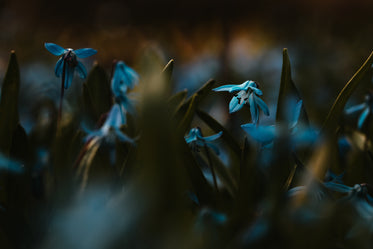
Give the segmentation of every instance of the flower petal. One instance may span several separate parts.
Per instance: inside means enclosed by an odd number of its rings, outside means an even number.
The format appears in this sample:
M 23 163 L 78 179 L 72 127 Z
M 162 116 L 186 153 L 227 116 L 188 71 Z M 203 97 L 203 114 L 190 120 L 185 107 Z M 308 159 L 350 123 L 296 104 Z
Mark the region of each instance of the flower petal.
M 355 105 L 350 107 L 345 110 L 346 115 L 347 114 L 351 114 L 359 111 L 365 108 L 366 106 L 367 108 L 367 104 L 366 103 L 362 103 L 362 104 Z
M 204 140 L 210 142 L 208 141 L 213 141 L 219 138 L 219 136 L 220 138 L 223 132 L 221 130 L 220 132 L 214 135 L 213 135 L 206 137 L 203 138 Z
M 54 55 L 59 56 L 66 52 L 67 50 L 56 44 L 52 43 L 44 43 L 45 48 Z
M 135 144 L 134 140 L 129 137 L 122 132 L 121 132 L 119 128 L 115 128 L 114 130 L 116 135 L 117 135 L 118 139 L 122 142 L 127 142 L 133 144 Z
M 74 50 L 74 52 L 78 58 L 86 58 L 93 55 L 97 53 L 97 51 L 91 48 L 84 48 L 80 49 Z
M 358 128 L 361 129 L 363 125 L 363 124 L 368 116 L 370 112 L 370 110 L 367 106 L 360 116 L 358 120 Z
M 57 62 L 55 66 L 55 74 L 57 77 L 61 77 L 63 69 L 63 63 L 64 61 L 62 57 L 57 61 Z
M 87 77 L 87 73 L 86 69 L 82 63 L 78 61 L 78 63 L 76 67 L 78 73 L 80 78 L 85 79 Z
M 127 66 L 125 66 L 125 74 L 128 79 L 128 80 L 127 84 L 130 89 L 131 89 L 136 85 L 138 84 L 139 80 L 139 75 L 131 68 Z
M 263 92 L 259 89 L 255 87 L 250 87 L 251 91 L 252 89 L 256 95 L 262 96 L 263 94 Z
M 227 91 L 231 92 L 231 88 L 238 86 L 236 85 L 225 85 L 212 89 L 214 91 Z
M 249 99 L 248 99 L 250 107 L 251 117 L 252 115 L 252 121 L 253 123 L 257 123 L 259 121 L 259 117 L 258 108 L 254 98 L 254 94 L 252 92 L 249 96 Z
M 232 113 L 237 111 L 241 109 L 243 106 L 245 102 L 239 103 L 240 102 L 237 97 L 233 97 L 230 102 L 229 105 L 229 113 Z
M 249 85 L 249 81 L 247 81 L 239 85 L 235 85 L 232 87 L 231 88 L 229 91 L 229 92 L 240 91 L 244 90 L 245 91 L 247 90 Z
M 245 124 L 241 125 L 241 128 L 253 139 L 264 144 L 271 143 L 274 139 L 276 134 L 276 130 L 275 126 L 257 126 L 256 124 L 252 123 L 247 123 L 249 124 Z
M 333 182 L 328 182 L 324 183 L 325 186 L 326 187 L 331 190 L 342 193 L 349 193 L 354 188 L 344 185 L 345 184 L 341 184 Z
M 65 78 L 64 85 L 65 89 L 68 89 L 70 86 L 72 82 L 74 72 L 75 68 L 76 67 L 72 67 L 67 64 L 66 63 L 65 74 Z
M 268 116 L 269 116 L 269 111 L 268 107 L 264 101 L 260 98 L 254 94 L 255 102 L 262 110 L 265 115 Z

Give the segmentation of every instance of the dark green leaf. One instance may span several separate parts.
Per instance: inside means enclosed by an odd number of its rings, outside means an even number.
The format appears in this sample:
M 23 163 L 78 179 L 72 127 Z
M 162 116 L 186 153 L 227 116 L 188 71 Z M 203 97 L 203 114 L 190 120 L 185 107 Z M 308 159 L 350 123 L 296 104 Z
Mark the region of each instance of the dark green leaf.
M 181 133 L 179 134 L 184 134 L 187 130 L 191 123 L 196 109 L 197 107 L 197 94 L 195 94 L 192 99 L 189 103 L 189 106 L 182 120 L 181 121 L 178 126 L 178 131 Z
M 361 80 L 364 76 L 370 69 L 373 62 L 373 51 L 365 62 L 346 84 L 337 97 L 332 106 L 325 120 L 322 128 L 322 132 L 330 132 L 335 133 L 337 129 L 338 122 L 343 112 L 346 103 L 351 95 L 358 85 Z
M 200 118 L 213 130 L 217 133 L 221 131 L 223 132 L 222 137 L 230 148 L 231 148 L 238 157 L 240 157 L 241 151 L 240 147 L 238 143 L 228 130 L 212 117 L 210 115 L 203 111 L 198 109 L 197 111 L 196 109 L 196 113 L 198 116 Z
M 8 154 L 11 145 L 13 132 L 16 128 L 18 123 L 19 118 L 18 109 L 18 101 L 20 82 L 20 77 L 19 68 L 15 52 L 13 50 L 11 53 L 7 71 L 3 82 L 1 94 L 0 109 L 0 149 L 3 153 Z
M 110 85 L 109 78 L 107 74 L 103 68 L 97 64 L 96 64 L 89 74 L 87 81 L 83 85 L 83 102 L 84 110 L 94 122 L 98 121 L 102 114 L 108 112 L 113 102 L 112 98 Z
M 175 60 L 171 59 L 164 68 L 162 72 L 163 77 L 163 80 L 167 81 L 166 82 L 166 84 L 169 84 L 171 80 L 173 70 L 174 66 L 174 61 Z
M 187 94 L 187 90 L 186 89 L 184 90 L 179 92 L 170 97 L 170 98 L 168 101 L 168 106 L 171 114 L 173 115 L 181 106 L 184 102 L 186 98 Z
M 283 61 L 280 87 L 278 99 L 276 115 L 276 122 L 287 122 L 287 112 L 290 110 L 287 110 L 287 101 L 291 98 L 295 98 L 297 101 L 302 99 L 292 79 L 291 72 L 291 68 L 290 61 L 287 49 L 285 47 L 283 50 Z M 303 104 L 300 118 L 303 123 L 308 124 L 308 117 Z

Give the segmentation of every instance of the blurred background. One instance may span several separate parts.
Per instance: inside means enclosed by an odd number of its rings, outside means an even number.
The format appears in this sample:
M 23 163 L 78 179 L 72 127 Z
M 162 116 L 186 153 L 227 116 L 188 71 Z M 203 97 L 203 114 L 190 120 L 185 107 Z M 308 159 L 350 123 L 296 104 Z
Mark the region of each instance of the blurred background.
M 20 0 L 0 0 L 0 80 L 4 77 L 10 50 L 15 48 L 21 67 L 22 82 L 21 99 L 29 103 L 46 96 L 58 99 L 59 93 L 59 80 L 53 75 L 54 64 L 57 58 L 50 54 L 43 46 L 44 42 L 53 42 L 65 47 L 79 48 L 90 47 L 99 50 L 97 55 L 84 62 L 89 70 L 95 59 L 110 72 L 112 61 L 116 59 L 124 60 L 129 66 L 137 68 L 138 59 L 149 46 L 157 51 L 165 63 L 172 57 L 175 61 L 175 91 L 186 88 L 194 91 L 210 78 L 216 79 L 218 85 L 230 83 L 240 83 L 249 79 L 259 82 L 264 92 L 264 99 L 274 112 L 281 72 L 282 58 L 282 48 L 288 48 L 292 66 L 293 78 L 304 99 L 304 103 L 315 125 L 320 125 L 337 94 L 370 53 L 373 47 L 373 20 L 372 16 L 373 2 L 368 0 L 328 0 L 298 1 L 294 0 L 276 1 L 248 1 L 244 0 L 226 1 L 192 0 L 179 2 L 168 0 L 151 1 L 147 0 L 128 1 L 112 0 L 103 1 L 93 0 L 68 0 L 56 2 L 43 0 L 24 1 Z M 362 94 L 357 93 L 352 102 L 360 102 L 363 98 Z M 369 86 L 370 79 L 366 79 L 366 85 L 357 90 L 364 92 Z M 29 113 L 29 105 L 23 105 L 23 113 Z

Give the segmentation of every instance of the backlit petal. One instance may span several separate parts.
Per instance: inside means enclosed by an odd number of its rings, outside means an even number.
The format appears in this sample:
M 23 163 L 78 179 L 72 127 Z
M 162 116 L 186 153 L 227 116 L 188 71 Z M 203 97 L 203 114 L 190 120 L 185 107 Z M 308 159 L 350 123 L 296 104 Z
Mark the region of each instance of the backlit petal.
M 97 53 L 97 51 L 91 48 L 84 48 L 80 49 L 74 50 L 74 52 L 78 58 L 86 58 L 93 55 Z
M 61 77 L 63 70 L 63 63 L 64 61 L 62 57 L 57 61 L 55 68 L 55 74 L 57 77 Z
M 85 79 L 87 75 L 87 73 L 86 69 L 82 63 L 78 61 L 78 66 L 77 64 L 76 69 L 78 73 L 80 78 Z
M 52 43 L 44 43 L 45 48 L 54 55 L 59 56 L 66 52 L 67 50 L 56 44 Z

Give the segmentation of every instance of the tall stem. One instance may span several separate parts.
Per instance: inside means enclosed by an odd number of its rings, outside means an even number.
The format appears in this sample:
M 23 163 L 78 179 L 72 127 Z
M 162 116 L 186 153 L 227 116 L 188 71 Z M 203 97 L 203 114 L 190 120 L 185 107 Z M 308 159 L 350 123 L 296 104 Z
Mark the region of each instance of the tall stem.
M 65 73 L 66 75 L 66 63 L 64 60 L 63 64 L 62 75 L 61 92 L 60 97 L 60 101 L 58 115 L 57 125 L 59 128 L 61 120 L 62 116 L 62 108 L 64 93 Z

